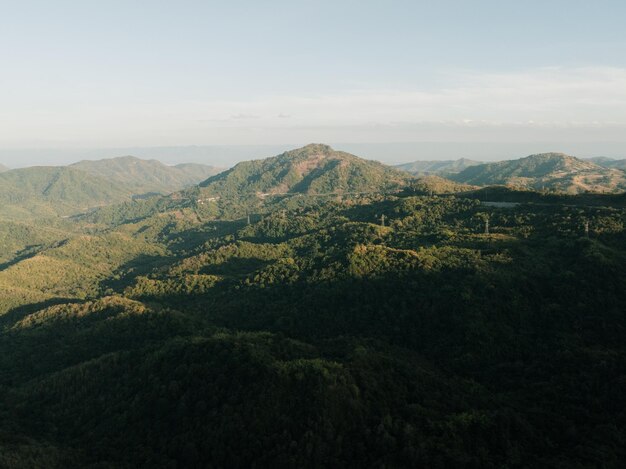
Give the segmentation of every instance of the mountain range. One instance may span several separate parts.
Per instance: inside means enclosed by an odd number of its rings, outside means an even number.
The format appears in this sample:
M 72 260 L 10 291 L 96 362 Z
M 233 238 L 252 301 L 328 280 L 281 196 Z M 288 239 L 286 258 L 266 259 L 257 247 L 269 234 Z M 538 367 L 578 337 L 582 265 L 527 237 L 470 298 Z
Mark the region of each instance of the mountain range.
M 244 163 L 195 185 L 164 195 L 135 198 L 140 182 L 155 184 L 152 171 L 135 170 L 132 158 L 98 163 L 99 174 L 71 167 L 17 169 L 0 175 L 0 467 L 12 469 L 258 467 L 475 467 L 622 467 L 626 457 L 626 350 L 626 230 L 626 195 L 548 194 L 502 186 L 479 188 L 431 174 L 419 177 L 321 145 L 311 145 L 263 160 Z M 599 168 L 568 156 L 540 157 L 508 162 L 526 167 L 514 173 L 535 180 L 565 171 L 572 178 Z M 29 219 L 7 219 L 6 208 L 31 214 Z M 92 207 L 86 215 L 58 217 Z M 487 164 L 481 175 L 498 174 Z M 498 166 L 504 181 L 512 176 Z M 125 167 L 133 176 L 123 183 Z
M 95 161 L 83 161 L 67 166 L 38 166 L 4 171 L 0 173 L 0 215 L 12 219 L 26 219 L 34 217 L 74 215 L 96 207 L 127 201 L 135 198 L 158 194 L 166 194 L 186 188 L 204 180 L 220 170 L 210 166 L 195 164 L 183 164 L 171 167 L 155 160 L 142 160 L 132 157 L 122 157 Z
M 617 169 L 626 170 L 626 159 L 615 159 L 607 157 L 595 157 L 593 158 L 589 158 L 589 160 L 601 166 L 608 168 L 613 168 Z
M 562 153 L 545 153 L 532 155 L 524 158 L 471 166 L 458 173 L 448 176 L 453 180 L 464 183 L 483 186 L 488 185 L 505 185 L 522 188 L 543 189 L 567 193 L 597 192 L 608 193 L 614 193 L 626 190 L 626 174 L 621 170 L 603 167 L 591 161 L 579 159 Z
M 547 153 L 493 163 L 482 163 L 466 159 L 438 161 L 417 161 L 392 168 L 376 161 L 369 161 L 321 144 L 311 144 L 273 157 L 243 162 L 225 171 L 208 165 L 192 164 L 166 165 L 156 160 L 144 160 L 130 156 L 93 161 L 85 160 L 66 167 L 35 167 L 3 171 L 0 175 L 0 214 L 15 219 L 36 216 L 72 215 L 96 207 L 152 195 L 176 193 L 190 187 L 199 200 L 224 197 L 288 195 L 299 194 L 318 195 L 392 192 L 411 186 L 433 192 L 461 192 L 475 186 L 500 185 L 567 193 L 595 192 L 614 193 L 626 190 L 626 175 L 620 168 L 625 160 L 602 158 L 584 160 L 560 153 Z
M 197 184 L 211 176 L 222 171 L 223 169 L 205 165 L 188 163 L 169 166 L 157 160 L 145 160 L 130 156 L 109 159 L 95 160 L 85 160 L 71 165 L 70 167 L 89 173 L 93 176 L 102 177 L 123 184 L 137 194 L 153 192 L 160 193 L 170 193 Z
M 519 159 L 483 164 L 471 160 L 429 161 L 416 162 L 393 168 L 378 162 L 366 160 L 323 144 L 311 144 L 273 157 L 243 162 L 225 171 L 201 164 L 183 164 L 169 166 L 155 160 L 142 160 L 131 156 L 92 161 L 83 161 L 64 167 L 35 167 L 4 171 L 0 175 L 0 215 L 7 219 L 22 220 L 34 217 L 76 215 L 97 207 L 154 196 L 172 194 L 164 205 L 172 206 L 171 201 L 193 199 L 201 202 L 218 198 L 247 198 L 263 199 L 269 196 L 312 195 L 384 194 L 408 188 L 424 193 L 468 192 L 477 186 L 504 185 L 511 187 L 573 194 L 585 192 L 618 193 L 626 190 L 626 173 L 618 168 L 620 161 L 603 158 L 584 160 L 560 153 L 538 154 Z
M 117 182 L 101 177 L 94 176 L 70 167 L 45 167 L 41 166 L 10 170 L 0 173 L 0 215 L 16 219 L 23 218 L 61 215 L 64 216 L 87 210 L 91 208 L 131 199 L 132 190 Z
M 428 160 L 416 161 L 409 163 L 400 164 L 395 166 L 397 169 L 408 172 L 414 175 L 431 175 L 431 174 L 443 176 L 460 172 L 468 167 L 481 164 L 481 162 L 465 158 L 461 158 L 456 160 Z

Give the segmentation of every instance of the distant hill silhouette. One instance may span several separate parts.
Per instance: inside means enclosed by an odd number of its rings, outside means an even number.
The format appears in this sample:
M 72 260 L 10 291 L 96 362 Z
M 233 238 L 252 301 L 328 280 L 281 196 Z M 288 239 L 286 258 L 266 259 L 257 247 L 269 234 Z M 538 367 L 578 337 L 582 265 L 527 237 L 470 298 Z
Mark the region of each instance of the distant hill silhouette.
M 427 175 L 431 174 L 440 175 L 447 175 L 460 172 L 468 167 L 480 164 L 482 163 L 480 162 L 464 158 L 462 158 L 455 160 L 432 160 L 416 161 L 409 163 L 400 164 L 395 166 L 396 168 L 410 173 L 416 175 Z
M 453 180 L 464 183 L 476 185 L 489 185 L 500 184 L 526 188 L 556 190 L 568 193 L 595 192 L 619 192 L 626 189 L 626 174 L 618 170 L 603 167 L 591 161 L 579 159 L 562 153 L 543 153 L 529 156 L 521 159 L 497 162 L 472 166 L 455 175 L 450 176 Z
M 66 167 L 32 167 L 7 171 L 0 173 L 0 213 L 11 218 L 19 218 L 34 215 L 42 216 L 59 215 L 68 215 L 102 205 L 129 200 L 132 195 L 132 191 L 120 183 L 101 177 L 93 176 L 77 169 Z
M 626 159 L 616 159 L 605 157 L 595 157 L 593 158 L 589 158 L 589 160 L 597 164 L 606 168 L 612 168 L 617 169 L 626 170 Z
M 130 156 L 120 157 L 93 161 L 87 160 L 72 164 L 72 168 L 84 171 L 94 176 L 103 177 L 115 182 L 123 184 L 135 193 L 145 193 L 149 192 L 170 193 L 196 184 L 215 174 L 219 173 L 222 169 L 200 164 L 182 164 L 174 166 L 168 166 L 157 160 L 145 160 Z

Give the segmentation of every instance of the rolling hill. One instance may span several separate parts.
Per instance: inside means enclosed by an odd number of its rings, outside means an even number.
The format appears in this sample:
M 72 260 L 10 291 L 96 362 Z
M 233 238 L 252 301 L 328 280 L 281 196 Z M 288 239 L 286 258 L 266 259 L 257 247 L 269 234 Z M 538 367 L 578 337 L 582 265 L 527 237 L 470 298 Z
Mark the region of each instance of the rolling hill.
M 3 172 L 8 171 L 9 169 L 9 168 L 1 164 L 0 165 L 0 173 Z
M 234 167 L 203 182 L 199 185 L 207 195 L 224 196 L 235 196 L 245 194 L 256 194 L 261 195 L 294 193 L 313 194 L 376 192 L 386 192 L 401 189 L 412 179 L 409 175 L 374 161 L 368 161 L 347 153 L 333 150 L 330 146 L 319 144 L 312 144 L 270 158 L 239 163 Z
M 12 219 L 25 219 L 23 218 L 72 215 L 95 207 L 131 199 L 132 191 L 118 183 L 104 178 L 93 176 L 82 171 L 68 167 L 48 167 L 43 166 L 11 170 L 0 174 L 0 216 Z
M 455 160 L 430 160 L 418 161 L 397 165 L 394 167 L 400 170 L 408 172 L 414 175 L 447 175 L 461 172 L 468 167 L 481 164 L 480 162 L 464 158 L 462 158 Z
M 411 190 L 415 193 L 428 194 L 451 194 L 471 191 L 476 189 L 478 187 L 457 182 L 435 175 L 424 175 L 418 177 L 410 183 L 409 190 Z
M 626 354 L 624 350 L 626 289 L 624 227 L 626 209 L 525 203 L 508 209 L 484 205 L 474 198 L 415 196 L 402 193 L 380 198 L 353 198 L 346 204 L 313 198 L 318 204 L 273 212 L 249 221 L 195 220 L 159 215 L 94 235 L 76 234 L 0 271 L 0 468 L 236 467 L 521 467 L 581 467 L 578 461 L 618 468 L 626 458 L 624 421 Z M 491 235 L 483 234 L 484 216 L 489 216 Z M 583 221 L 591 221 L 590 236 L 583 236 Z
M 120 233 L 115 233 L 105 236 L 76 236 L 53 245 L 0 270 L 0 315 L 24 301 L 39 302 L 49 301 L 58 298 L 81 298 L 99 293 L 100 283 L 112 276 L 117 269 L 139 257 L 143 261 L 135 268 L 150 265 L 150 256 L 163 255 L 163 248 Z
M 589 158 L 589 160 L 595 163 L 606 168 L 612 168 L 617 169 L 626 170 L 626 159 L 615 159 L 607 157 L 595 157 L 593 158 Z
M 174 166 L 169 166 L 156 160 L 145 160 L 130 156 L 92 161 L 86 160 L 73 164 L 71 168 L 86 172 L 93 176 L 102 177 L 114 182 L 122 184 L 136 194 L 153 193 L 170 193 L 196 184 L 221 171 L 221 169 L 201 164 L 182 164 Z
M 73 226 L 63 220 L 56 223 L 26 222 L 3 220 L 0 224 L 0 269 L 5 267 L 4 262 L 13 263 L 21 258 L 28 256 L 47 245 L 66 239 L 71 236 Z
M 621 192 L 626 189 L 626 174 L 620 170 L 605 168 L 590 161 L 580 159 L 561 153 L 545 153 L 533 155 L 520 159 L 472 166 L 455 175 L 449 177 L 455 181 L 475 185 L 507 185 L 515 187 L 549 190 L 568 193 L 598 192 L 609 193 Z
M 362 171 L 369 188 L 386 189 L 399 172 L 320 146 L 311 146 L 251 164 L 269 168 L 270 174 L 247 172 L 250 181 L 212 178 L 234 190 L 270 190 L 283 182 L 293 194 L 312 194 L 308 197 L 283 197 L 244 218 L 235 200 L 224 199 L 198 207 L 178 193 L 103 208 L 101 212 L 130 210 L 129 221 L 103 226 L 75 217 L 44 227 L 43 223 L 5 223 L 0 231 L 0 242 L 6 244 L 0 282 L 0 468 L 231 467 L 519 467 L 522 460 L 530 467 L 578 467 L 578 461 L 599 462 L 598 467 L 622 467 L 626 430 L 623 420 L 626 356 L 624 351 L 626 286 L 625 209 L 575 203 L 588 195 L 565 196 L 567 203 L 522 204 L 506 207 L 483 204 L 475 194 L 433 196 L 422 192 L 453 192 L 468 187 L 433 175 L 415 178 L 399 173 L 411 190 L 375 196 L 316 197 L 333 180 L 330 190 L 359 190 L 343 172 Z M 76 176 L 102 182 L 77 170 L 64 168 L 58 180 Z M 553 195 L 520 192 L 521 202 Z M 201 208 L 210 206 L 222 210 L 203 218 Z M 44 196 L 43 182 L 28 192 Z

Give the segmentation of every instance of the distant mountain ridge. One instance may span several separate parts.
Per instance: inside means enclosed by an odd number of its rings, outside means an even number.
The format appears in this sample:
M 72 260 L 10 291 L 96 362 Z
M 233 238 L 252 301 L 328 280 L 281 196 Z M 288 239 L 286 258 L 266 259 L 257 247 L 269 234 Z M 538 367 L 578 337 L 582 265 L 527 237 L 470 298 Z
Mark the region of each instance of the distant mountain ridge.
M 411 190 L 418 194 L 450 194 L 463 192 L 467 192 L 478 189 L 476 186 L 457 182 L 437 175 L 423 175 L 415 178 L 415 180 L 410 183 L 409 190 Z
M 617 159 L 606 157 L 596 157 L 590 158 L 588 160 L 606 168 L 612 168 L 617 169 L 626 170 L 626 159 Z
M 594 192 L 618 192 L 626 190 L 626 174 L 622 171 L 603 167 L 591 161 L 581 159 L 561 153 L 542 153 L 528 156 L 524 158 L 472 166 L 455 175 L 449 177 L 455 181 L 475 185 L 506 185 L 518 187 L 537 189 L 546 189 L 569 193 Z
M 1 164 L 0 165 L 0 173 L 3 172 L 8 171 L 9 169 L 9 168 Z
M 455 160 L 429 160 L 417 161 L 396 165 L 395 168 L 408 172 L 414 175 L 443 175 L 443 176 L 460 172 L 468 167 L 481 164 L 481 162 L 464 158 L 462 158 Z
M 156 211 L 161 205 L 174 206 L 184 199 L 203 204 L 207 199 L 217 198 L 238 199 L 252 196 L 259 200 L 271 195 L 319 195 L 384 194 L 408 189 L 416 192 L 451 193 L 472 190 L 477 186 L 500 185 L 528 189 L 545 190 L 574 194 L 584 192 L 618 193 L 626 190 L 626 173 L 622 170 L 604 167 L 589 160 L 584 160 L 560 153 L 544 153 L 513 160 L 484 164 L 465 159 L 434 162 L 416 162 L 411 164 L 417 176 L 375 161 L 366 160 L 323 144 L 312 144 L 265 159 L 242 162 L 230 169 L 217 174 L 217 168 L 199 164 L 183 164 L 168 166 L 156 160 L 142 160 L 131 156 L 93 161 L 82 161 L 66 167 L 33 167 L 0 172 L 0 216 L 12 220 L 75 215 L 96 207 L 130 201 L 144 195 L 172 194 L 153 206 Z M 620 160 L 597 159 L 603 164 L 612 164 Z M 439 175 L 427 172 L 443 171 Z
M 205 193 L 221 196 L 235 196 L 245 194 L 280 194 L 293 193 L 312 194 L 345 193 L 398 190 L 405 186 L 412 176 L 378 162 L 366 160 L 345 152 L 336 151 L 326 144 L 311 144 L 304 147 L 286 152 L 266 159 L 243 162 L 224 172 L 206 180 L 199 185 Z
M 181 164 L 174 166 L 169 166 L 157 160 L 145 160 L 130 156 L 96 160 L 84 160 L 69 166 L 71 167 L 86 172 L 94 176 L 103 177 L 121 184 L 138 194 L 151 192 L 164 193 L 170 193 L 199 183 L 209 177 L 222 171 L 222 169 L 200 164 Z
M 69 215 L 95 207 L 131 199 L 132 191 L 120 184 L 105 178 L 96 177 L 74 168 L 68 167 L 50 167 L 40 166 L 11 170 L 0 173 L 0 214 L 13 218 L 22 218 L 34 215 L 43 216 Z
M 168 194 L 194 185 L 221 170 L 209 166 L 198 164 L 183 164 L 175 166 L 168 166 L 156 160 L 142 160 L 131 156 L 93 161 L 83 161 L 67 166 L 37 166 L 4 171 L 0 171 L 0 216 L 8 219 L 19 220 L 37 217 L 50 217 L 74 215 L 96 207 L 129 201 L 137 197 L 152 194 Z

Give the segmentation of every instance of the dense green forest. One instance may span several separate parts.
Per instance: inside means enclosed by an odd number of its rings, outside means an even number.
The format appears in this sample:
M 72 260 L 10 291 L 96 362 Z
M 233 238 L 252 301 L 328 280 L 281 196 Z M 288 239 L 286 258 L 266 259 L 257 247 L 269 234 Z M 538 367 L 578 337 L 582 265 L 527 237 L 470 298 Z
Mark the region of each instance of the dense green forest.
M 354 168 L 338 159 L 309 168 L 313 176 L 299 174 L 301 151 L 282 174 L 277 168 L 288 156 L 244 167 L 174 195 L 129 201 L 66 219 L 46 218 L 35 224 L 17 220 L 0 226 L 0 468 L 368 467 L 389 468 L 622 467 L 626 461 L 626 213 L 623 195 L 563 195 L 495 188 L 477 189 L 441 179 L 407 180 L 400 191 L 396 172 L 361 162 Z M 371 191 L 352 185 L 352 174 L 368 174 Z M 283 178 L 257 179 L 254 172 L 268 166 Z M 254 194 L 287 182 L 291 185 L 270 197 Z

